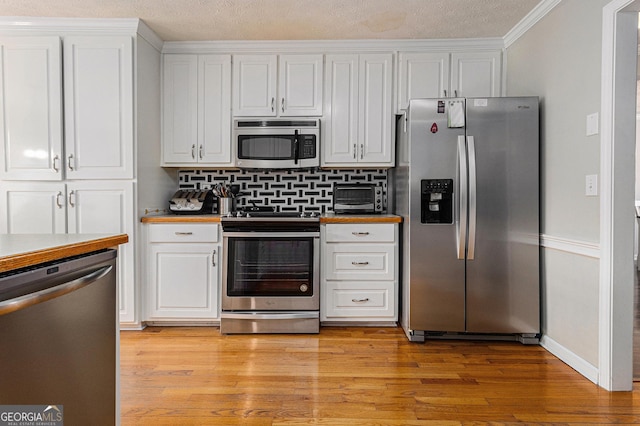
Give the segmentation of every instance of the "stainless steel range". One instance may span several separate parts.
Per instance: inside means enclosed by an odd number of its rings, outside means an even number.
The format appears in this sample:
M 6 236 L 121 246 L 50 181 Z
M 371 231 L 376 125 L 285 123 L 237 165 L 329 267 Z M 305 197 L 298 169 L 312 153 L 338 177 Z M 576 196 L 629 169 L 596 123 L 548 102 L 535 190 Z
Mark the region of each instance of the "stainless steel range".
M 224 334 L 245 333 L 319 333 L 319 218 L 308 214 L 268 211 L 231 212 L 221 218 L 224 245 L 222 307 L 220 332 Z

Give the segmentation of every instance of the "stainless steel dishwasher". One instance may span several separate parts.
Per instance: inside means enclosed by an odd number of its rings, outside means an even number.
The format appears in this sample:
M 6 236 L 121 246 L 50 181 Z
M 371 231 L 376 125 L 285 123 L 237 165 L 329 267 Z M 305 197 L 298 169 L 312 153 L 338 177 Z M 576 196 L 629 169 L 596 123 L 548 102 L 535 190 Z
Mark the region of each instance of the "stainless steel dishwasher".
M 118 361 L 117 348 L 116 251 L 110 249 L 85 255 L 73 257 L 0 274 L 0 406 L 12 405 L 52 405 L 61 410 L 65 425 L 114 425 L 119 417 L 116 400 Z

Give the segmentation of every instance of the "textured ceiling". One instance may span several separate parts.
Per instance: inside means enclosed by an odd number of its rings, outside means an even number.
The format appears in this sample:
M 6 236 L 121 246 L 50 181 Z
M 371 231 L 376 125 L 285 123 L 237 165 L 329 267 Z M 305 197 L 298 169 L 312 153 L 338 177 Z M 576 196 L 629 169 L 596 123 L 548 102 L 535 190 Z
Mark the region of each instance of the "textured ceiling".
M 141 18 L 165 41 L 198 40 L 325 40 L 348 39 L 416 39 L 502 37 L 542 0 L 0 0 L 0 16 L 80 17 L 85 18 Z

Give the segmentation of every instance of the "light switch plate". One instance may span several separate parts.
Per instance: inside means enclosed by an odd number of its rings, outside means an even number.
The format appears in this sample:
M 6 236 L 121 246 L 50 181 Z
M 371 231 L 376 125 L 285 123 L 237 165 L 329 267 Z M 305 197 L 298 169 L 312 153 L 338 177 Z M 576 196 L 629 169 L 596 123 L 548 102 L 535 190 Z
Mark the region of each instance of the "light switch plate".
M 587 175 L 585 181 L 586 184 L 585 193 L 586 196 L 597 196 L 598 194 L 598 175 Z
M 599 114 L 597 113 L 592 113 L 594 114 L 587 115 L 586 124 L 586 136 L 588 136 L 595 135 L 599 133 Z

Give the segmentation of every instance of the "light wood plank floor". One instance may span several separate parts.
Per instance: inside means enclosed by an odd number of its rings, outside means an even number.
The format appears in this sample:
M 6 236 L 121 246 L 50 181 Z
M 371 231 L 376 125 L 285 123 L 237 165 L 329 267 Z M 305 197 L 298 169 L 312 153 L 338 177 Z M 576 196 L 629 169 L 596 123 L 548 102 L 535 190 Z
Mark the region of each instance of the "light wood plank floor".
M 221 335 L 216 327 L 149 327 L 142 331 L 121 331 L 121 404 L 123 425 L 211 425 L 216 424 L 297 425 L 444 425 L 497 423 L 556 424 L 640 424 L 640 382 L 633 392 L 605 392 L 540 347 L 504 342 L 430 341 L 424 344 L 408 342 L 400 328 L 324 327 L 319 335 Z

